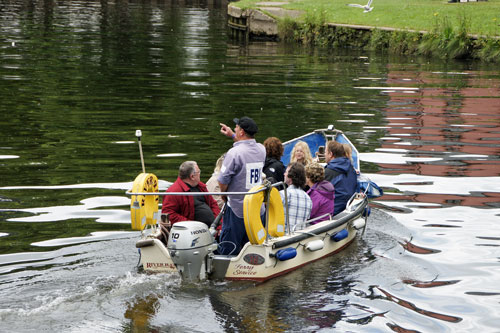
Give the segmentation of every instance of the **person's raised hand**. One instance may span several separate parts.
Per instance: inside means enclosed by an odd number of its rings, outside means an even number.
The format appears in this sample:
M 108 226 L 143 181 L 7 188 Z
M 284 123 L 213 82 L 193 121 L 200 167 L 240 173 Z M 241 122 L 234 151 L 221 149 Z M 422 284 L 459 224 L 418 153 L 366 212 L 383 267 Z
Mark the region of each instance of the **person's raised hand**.
M 234 132 L 233 131 L 230 127 L 222 123 L 220 123 L 221 128 L 220 131 L 222 134 L 228 137 L 233 137 Z

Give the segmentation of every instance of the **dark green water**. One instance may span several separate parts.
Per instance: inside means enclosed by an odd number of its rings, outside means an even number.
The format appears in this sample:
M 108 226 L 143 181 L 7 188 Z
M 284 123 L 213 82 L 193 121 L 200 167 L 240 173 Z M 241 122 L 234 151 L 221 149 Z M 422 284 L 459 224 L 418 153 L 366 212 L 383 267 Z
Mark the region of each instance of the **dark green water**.
M 500 154 L 500 73 L 494 65 L 403 58 L 351 50 L 313 50 L 291 45 L 261 42 L 242 45 L 228 40 L 226 32 L 226 2 L 126 1 L 43 1 L 13 0 L 0 3 L 0 213 L 0 331 L 32 332 L 43 330 L 82 332 L 211 331 L 394 331 L 400 329 L 420 331 L 487 331 L 498 327 L 498 277 Z M 184 285 L 175 277 L 137 272 L 136 232 L 130 232 L 128 199 L 124 194 L 141 168 L 135 130 L 141 129 L 146 168 L 164 182 L 174 180 L 180 163 L 187 159 L 199 161 L 204 181 L 210 177 L 215 161 L 232 144 L 219 133 L 219 123 L 244 115 L 253 117 L 259 125 L 258 142 L 275 135 L 284 141 L 332 123 L 345 131 L 361 152 L 362 170 L 384 187 L 387 195 L 372 204 L 375 208 L 366 236 L 339 255 L 321 261 L 263 285 L 209 282 L 197 285 Z

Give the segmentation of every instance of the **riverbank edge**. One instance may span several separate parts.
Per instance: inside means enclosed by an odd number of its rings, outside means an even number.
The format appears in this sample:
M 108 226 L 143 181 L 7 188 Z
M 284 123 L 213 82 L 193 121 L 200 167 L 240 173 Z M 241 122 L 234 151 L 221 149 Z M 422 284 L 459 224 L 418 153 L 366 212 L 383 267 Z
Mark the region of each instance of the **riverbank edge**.
M 260 39 L 295 42 L 305 45 L 335 48 L 348 47 L 366 50 L 375 50 L 403 55 L 419 55 L 451 59 L 477 59 L 492 62 L 500 62 L 500 36 L 483 36 L 468 34 L 464 25 L 457 27 L 452 27 L 445 24 L 437 31 L 424 31 L 406 30 L 388 27 L 380 27 L 332 23 L 325 22 L 320 18 L 306 18 L 303 22 L 300 18 L 302 13 L 298 11 L 284 9 L 276 6 L 243 9 L 228 3 L 228 27 L 233 38 L 246 41 Z

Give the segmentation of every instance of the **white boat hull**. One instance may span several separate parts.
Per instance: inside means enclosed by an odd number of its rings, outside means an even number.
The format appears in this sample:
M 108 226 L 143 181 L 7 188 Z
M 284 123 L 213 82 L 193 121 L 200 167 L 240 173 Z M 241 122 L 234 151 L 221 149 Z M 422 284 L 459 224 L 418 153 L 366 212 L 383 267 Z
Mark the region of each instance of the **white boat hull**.
M 268 239 L 261 245 L 247 243 L 237 256 L 227 256 L 210 253 L 203 263 L 203 277 L 218 279 L 264 281 L 282 275 L 299 268 L 309 263 L 341 251 L 354 241 L 358 231 L 355 227 L 360 225 L 358 219 L 364 219 L 362 215 L 367 203 L 367 199 L 363 198 L 354 203 L 355 209 L 349 213 L 341 213 L 333 220 L 324 221 L 281 237 Z M 143 269 L 147 272 L 162 272 L 179 273 L 169 250 L 165 244 L 159 240 L 160 232 L 158 231 L 138 241 L 136 245 L 141 250 L 141 262 Z M 275 256 L 281 249 L 296 249 L 295 257 L 281 260 Z M 332 240 L 341 231 L 345 236 L 338 240 Z
M 297 250 L 297 254 L 294 258 L 283 261 L 278 260 L 270 255 L 277 250 L 273 249 L 274 241 L 260 245 L 254 245 L 247 243 L 238 256 L 232 259 L 226 272 L 225 279 L 232 280 L 241 280 L 264 281 L 282 275 L 299 268 L 307 264 L 328 256 L 339 252 L 349 245 L 355 239 L 357 231 L 353 227 L 348 227 L 349 236 L 338 242 L 331 241 L 329 236 L 324 233 L 318 235 L 303 243 L 293 243 L 290 247 L 298 246 Z M 308 242 L 325 238 L 324 248 L 314 251 L 307 250 L 305 247 Z M 244 258 L 248 255 L 255 255 L 256 253 L 266 259 L 263 264 L 257 265 L 248 263 Z M 282 240 L 288 238 L 285 236 L 275 240 Z M 336 230 L 341 231 L 344 225 Z M 331 232 L 335 233 L 335 230 Z

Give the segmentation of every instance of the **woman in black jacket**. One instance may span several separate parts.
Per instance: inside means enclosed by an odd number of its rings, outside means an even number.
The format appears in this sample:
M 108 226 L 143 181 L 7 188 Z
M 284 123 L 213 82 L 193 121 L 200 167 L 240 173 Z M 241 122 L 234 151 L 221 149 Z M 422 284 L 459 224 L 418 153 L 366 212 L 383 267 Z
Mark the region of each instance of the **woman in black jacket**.
M 266 158 L 263 170 L 265 174 L 267 179 L 272 183 L 284 181 L 285 168 L 283 164 L 280 159 L 283 154 L 284 149 L 282 143 L 278 138 L 274 137 L 269 137 L 264 141 L 264 145 L 266 149 Z

